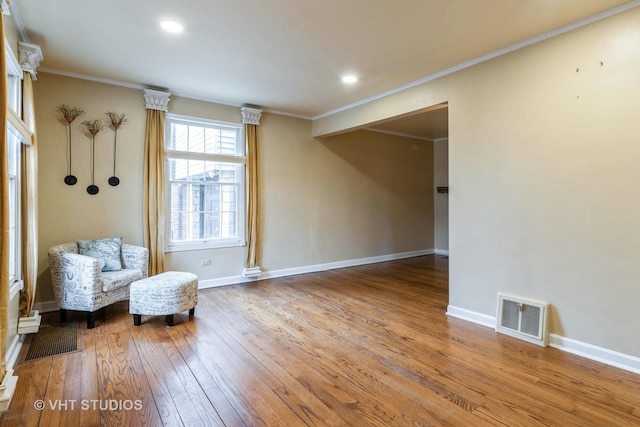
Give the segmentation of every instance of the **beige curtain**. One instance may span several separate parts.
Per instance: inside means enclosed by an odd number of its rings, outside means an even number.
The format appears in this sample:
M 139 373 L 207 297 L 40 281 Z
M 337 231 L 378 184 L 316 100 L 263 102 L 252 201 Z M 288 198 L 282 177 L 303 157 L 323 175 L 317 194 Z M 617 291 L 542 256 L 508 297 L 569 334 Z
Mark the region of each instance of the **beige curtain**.
M 23 82 L 23 119 L 32 134 L 31 146 L 22 144 L 22 164 L 21 168 L 22 178 L 22 192 L 21 196 L 22 204 L 21 210 L 22 236 L 22 264 L 24 288 L 20 296 L 20 317 L 30 316 L 33 307 L 35 295 L 38 269 L 38 247 L 37 200 L 38 196 L 37 189 L 37 169 L 38 165 L 34 99 L 33 92 L 32 78 L 30 73 L 25 72 Z
M 8 323 L 9 285 L 9 182 L 8 174 L 7 141 L 6 125 L 7 121 L 7 90 L 4 33 L 4 28 L 1 15 L 0 18 L 0 58 L 0 101 L 2 105 L 0 109 L 0 141 L 2 149 L 0 151 L 0 227 L 0 299 L 0 381 L 6 376 L 6 358 Z
M 163 261 L 164 253 L 165 216 L 164 209 L 164 160 L 163 156 L 164 144 L 164 134 L 165 112 L 160 110 L 152 109 L 147 109 L 147 117 L 145 141 L 144 182 L 143 209 L 144 242 L 149 251 L 149 276 L 164 272 L 164 265 Z
M 248 214 L 248 236 L 247 240 L 248 250 L 245 268 L 253 268 L 259 266 L 257 249 L 259 240 L 258 225 L 258 175 L 257 152 L 257 125 L 253 124 L 245 124 L 245 132 L 247 151 L 248 194 L 247 202 Z

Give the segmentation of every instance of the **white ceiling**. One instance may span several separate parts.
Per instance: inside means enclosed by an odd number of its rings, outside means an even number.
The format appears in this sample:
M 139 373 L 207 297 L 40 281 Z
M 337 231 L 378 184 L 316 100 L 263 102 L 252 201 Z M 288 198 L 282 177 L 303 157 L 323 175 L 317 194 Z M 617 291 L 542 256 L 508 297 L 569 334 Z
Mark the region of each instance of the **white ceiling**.
M 271 110 L 309 118 L 316 117 L 486 55 L 627 3 L 638 3 L 621 0 L 254 0 L 92 0 L 11 0 L 14 18 L 22 22 L 24 41 L 41 45 L 44 57 L 39 70 L 120 82 L 127 85 L 165 88 L 174 94 L 233 105 L 252 104 Z M 184 25 L 185 31 L 178 35 L 163 32 L 158 25 L 161 19 L 173 19 Z M 359 75 L 360 81 L 350 87 L 341 83 L 340 78 L 345 72 Z M 442 136 L 431 131 L 430 138 Z M 392 132 L 403 133 L 401 127 Z

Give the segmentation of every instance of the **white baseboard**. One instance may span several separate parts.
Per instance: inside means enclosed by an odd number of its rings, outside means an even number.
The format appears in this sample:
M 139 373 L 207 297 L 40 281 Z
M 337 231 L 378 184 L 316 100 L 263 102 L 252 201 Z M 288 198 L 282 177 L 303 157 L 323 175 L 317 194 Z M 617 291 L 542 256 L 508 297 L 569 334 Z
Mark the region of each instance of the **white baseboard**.
M 204 289 L 230 285 L 255 282 L 255 281 L 289 276 L 330 270 L 335 269 L 403 259 L 434 254 L 434 249 L 426 249 L 422 250 L 398 253 L 378 256 L 356 259 L 299 267 L 268 271 L 262 271 L 259 277 L 245 277 L 241 275 L 212 279 L 199 280 L 198 289 Z M 34 303 L 34 310 L 38 310 L 41 313 L 52 312 L 60 309 L 54 301 L 46 301 Z
M 43 302 L 36 302 L 34 305 L 34 310 L 39 312 L 40 313 L 46 313 L 55 311 L 59 310 L 59 308 L 55 301 L 45 301 Z
M 435 249 L 434 252 L 437 255 L 449 256 L 449 250 L 447 249 Z
M 13 369 L 7 369 L 7 370 L 0 386 L 0 413 L 3 413 L 7 411 L 16 388 L 18 377 L 13 375 Z
M 549 346 L 583 357 L 635 373 L 640 375 L 640 358 L 593 345 L 565 337 L 554 334 L 549 334 Z
M 6 363 L 7 369 L 13 369 L 18 358 L 20 351 L 22 347 L 23 339 L 20 335 L 15 335 L 14 338 L 7 348 L 6 359 Z
M 448 305 L 446 314 L 449 316 L 467 321 L 481 325 L 490 328 L 495 329 L 496 321 L 495 317 L 472 311 L 458 307 L 450 305 Z
M 555 334 L 549 334 L 549 346 L 575 355 L 599 362 L 634 373 L 640 374 L 640 358 L 583 342 Z M 495 329 L 496 321 L 495 317 L 449 305 L 447 308 L 447 315 L 483 326 Z
M 201 280 L 199 283 L 199 289 L 203 289 L 236 284 L 254 282 L 258 280 L 262 280 L 323 271 L 389 261 L 434 254 L 434 249 L 425 249 L 416 251 L 406 252 L 356 259 L 341 261 L 298 267 L 277 270 L 263 271 L 259 277 L 253 278 L 244 277 L 240 275 L 214 279 Z

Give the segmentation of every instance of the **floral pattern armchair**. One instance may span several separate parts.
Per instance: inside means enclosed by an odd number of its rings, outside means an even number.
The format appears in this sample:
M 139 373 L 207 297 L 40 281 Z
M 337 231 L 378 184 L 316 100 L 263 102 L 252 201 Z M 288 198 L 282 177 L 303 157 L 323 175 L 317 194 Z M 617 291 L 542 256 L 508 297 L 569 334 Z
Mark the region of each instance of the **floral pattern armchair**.
M 100 261 L 89 256 L 79 254 L 78 244 L 74 242 L 51 247 L 48 252 L 48 256 L 55 300 L 61 311 L 61 320 L 66 322 L 66 310 L 87 311 L 87 328 L 92 329 L 95 325 L 95 317 L 97 311 L 113 303 L 129 299 L 130 283 L 148 277 L 148 252 L 147 248 L 125 244 L 121 245 L 121 257 L 122 269 L 115 271 L 103 271 Z

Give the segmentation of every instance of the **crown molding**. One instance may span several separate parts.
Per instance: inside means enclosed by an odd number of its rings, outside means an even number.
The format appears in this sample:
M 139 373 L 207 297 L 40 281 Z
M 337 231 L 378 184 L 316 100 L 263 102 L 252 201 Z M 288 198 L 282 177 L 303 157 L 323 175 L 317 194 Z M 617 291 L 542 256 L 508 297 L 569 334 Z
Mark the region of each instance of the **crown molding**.
M 11 0 L 9 6 L 10 14 L 20 36 L 20 40 L 27 43 L 30 41 L 19 11 L 18 7 L 15 0 Z
M 627 11 L 640 6 L 640 0 L 634 0 L 625 4 L 550 31 L 518 43 L 513 44 L 485 55 L 454 66 L 409 83 L 372 96 L 313 117 L 312 120 L 316 120 L 358 107 L 406 90 L 446 76 L 473 66 L 510 53 L 568 32 Z
M 420 140 L 430 142 L 434 142 L 435 140 L 431 138 L 423 137 L 415 135 L 408 134 L 380 129 L 369 127 L 368 127 L 361 129 L 367 131 L 384 134 L 407 138 Z

